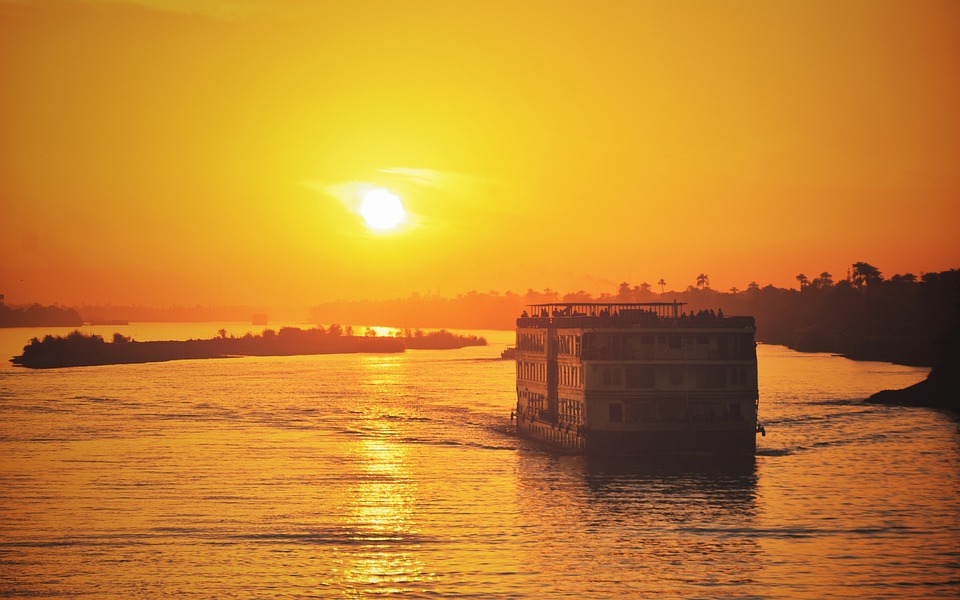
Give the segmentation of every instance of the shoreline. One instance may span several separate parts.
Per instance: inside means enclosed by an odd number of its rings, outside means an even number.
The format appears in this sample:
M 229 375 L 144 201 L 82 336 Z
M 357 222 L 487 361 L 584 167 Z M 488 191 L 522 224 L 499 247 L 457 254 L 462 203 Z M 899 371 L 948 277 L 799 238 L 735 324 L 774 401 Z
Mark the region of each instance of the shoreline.
M 958 399 L 960 395 L 960 380 L 956 376 L 947 378 L 928 378 L 908 387 L 897 390 L 882 390 L 865 399 L 865 403 L 888 406 L 894 406 L 932 408 L 951 411 L 960 415 L 960 403 Z

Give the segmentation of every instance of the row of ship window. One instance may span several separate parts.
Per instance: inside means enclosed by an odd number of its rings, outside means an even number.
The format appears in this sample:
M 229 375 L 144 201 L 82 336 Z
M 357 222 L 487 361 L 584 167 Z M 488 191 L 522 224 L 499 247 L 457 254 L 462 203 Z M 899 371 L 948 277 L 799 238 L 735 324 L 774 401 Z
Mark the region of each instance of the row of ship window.
M 689 366 L 685 368 L 658 369 L 653 366 L 645 365 L 625 366 L 627 367 L 593 365 L 593 384 L 611 388 L 642 389 L 668 388 L 693 384 L 698 389 L 717 389 L 750 385 L 752 381 L 751 370 L 741 366 L 723 366 L 703 365 Z
M 516 346 L 518 351 L 543 352 L 545 351 L 546 343 L 545 345 L 546 337 L 544 333 L 523 333 L 517 335 L 517 339 Z
M 557 336 L 557 352 L 559 355 L 563 355 L 579 357 L 581 354 L 581 336 L 579 335 L 566 334 Z
M 546 364 L 542 363 L 524 361 L 517 361 L 517 368 L 518 378 L 523 380 L 547 382 Z M 557 370 L 558 376 L 558 385 L 566 387 L 582 387 L 583 381 L 583 370 L 581 366 L 577 365 L 559 365 Z
M 521 379 L 531 381 L 540 381 L 545 382 L 547 379 L 546 368 L 546 364 L 542 363 L 525 361 L 517 361 L 517 370 L 518 378 Z
M 690 380 L 699 389 L 715 389 L 746 386 L 752 383 L 751 370 L 741 366 L 716 366 L 702 365 L 666 370 L 647 365 L 615 366 L 593 365 L 592 386 L 620 389 L 645 389 L 666 388 L 672 386 L 681 386 Z M 522 380 L 547 382 L 547 371 L 545 363 L 517 361 L 518 378 Z M 583 367 L 572 365 L 558 365 L 558 385 L 566 387 L 583 388 Z
M 558 409 L 559 419 L 561 423 L 570 423 L 578 425 L 583 423 L 583 406 L 582 402 L 573 399 L 559 398 L 558 403 Z
M 642 403 L 638 402 L 626 403 L 613 402 L 608 405 L 608 420 L 612 423 L 637 422 L 744 422 L 744 413 L 741 403 L 735 402 L 726 403 L 714 402 L 697 402 L 688 404 L 672 403 Z
M 583 357 L 589 359 L 611 359 L 616 358 L 633 359 L 650 358 L 653 351 L 712 351 L 728 357 L 747 356 L 752 352 L 755 345 L 751 334 L 734 333 L 717 335 L 699 334 L 674 334 L 606 333 L 590 333 L 583 336 L 576 334 L 564 334 L 556 336 L 556 353 L 561 356 Z M 546 333 L 522 333 L 517 335 L 517 350 L 522 351 L 544 353 L 546 349 Z

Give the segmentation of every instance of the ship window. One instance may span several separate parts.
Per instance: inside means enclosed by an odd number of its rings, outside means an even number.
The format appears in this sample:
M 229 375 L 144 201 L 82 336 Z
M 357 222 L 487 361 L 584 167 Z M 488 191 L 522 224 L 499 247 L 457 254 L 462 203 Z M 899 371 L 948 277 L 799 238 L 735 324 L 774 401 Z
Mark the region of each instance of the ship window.
M 726 387 L 727 379 L 727 373 L 725 368 L 721 367 L 702 367 L 697 370 L 697 388 L 713 389 Z
M 669 349 L 678 349 L 682 348 L 682 340 L 681 336 L 677 335 L 670 335 L 669 338 Z
M 710 345 L 710 340 L 708 335 L 696 335 L 696 346 L 707 347 Z
M 717 417 L 716 411 L 717 405 L 713 403 L 696 403 L 691 405 L 691 420 L 702 422 L 712 422 L 716 421 Z
M 623 421 L 623 405 L 620 403 L 610 403 L 609 406 L 609 421 L 618 423 Z
M 673 403 L 661 403 L 658 407 L 661 420 L 671 422 L 680 421 L 684 421 L 684 407 Z
M 724 358 L 727 354 L 728 336 L 722 335 L 716 337 L 717 345 L 717 349 Z
M 736 367 L 732 369 L 732 373 L 731 384 L 736 385 L 747 385 L 746 370 L 742 367 Z
M 627 388 L 653 388 L 655 385 L 654 367 L 646 366 L 637 366 L 635 367 L 628 367 L 625 371 L 625 380 Z
M 649 422 L 656 421 L 656 405 L 644 403 L 632 402 L 625 405 L 625 421 L 630 422 Z
M 666 348 L 667 346 L 667 337 L 665 336 L 659 336 L 658 339 L 658 347 L 662 348 Z
M 603 384 L 617 386 L 621 385 L 622 378 L 621 377 L 621 370 L 616 367 L 605 367 L 603 373 Z
M 730 420 L 735 421 L 742 421 L 741 403 L 729 403 L 729 414 Z

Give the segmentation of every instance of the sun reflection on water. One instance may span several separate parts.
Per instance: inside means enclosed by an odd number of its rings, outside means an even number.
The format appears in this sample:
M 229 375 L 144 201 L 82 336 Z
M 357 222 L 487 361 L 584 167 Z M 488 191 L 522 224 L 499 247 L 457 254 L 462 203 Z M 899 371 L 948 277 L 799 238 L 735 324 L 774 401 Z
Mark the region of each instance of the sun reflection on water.
M 353 534 L 351 539 L 357 543 L 356 552 L 349 557 L 346 569 L 346 585 L 359 593 L 396 594 L 412 591 L 417 584 L 428 579 L 423 563 L 414 556 L 420 545 L 413 518 L 415 508 L 416 486 L 408 470 L 407 449 L 397 441 L 397 431 L 392 424 L 375 422 L 368 425 L 366 435 L 357 441 L 355 458 L 361 475 L 352 489 L 349 512 Z

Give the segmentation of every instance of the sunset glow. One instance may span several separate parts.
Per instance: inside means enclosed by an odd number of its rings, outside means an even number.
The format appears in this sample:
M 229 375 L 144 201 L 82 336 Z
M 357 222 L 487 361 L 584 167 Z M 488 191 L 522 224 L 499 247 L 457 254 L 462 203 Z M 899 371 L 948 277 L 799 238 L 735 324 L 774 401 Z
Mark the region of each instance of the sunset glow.
M 960 53 L 960 0 L 0 0 L 0 596 L 22 598 L 674 598 L 867 599 L 960 598 Z
M 796 274 L 828 272 L 841 279 L 854 261 L 866 260 L 889 274 L 939 271 L 960 265 L 960 247 L 953 229 L 960 216 L 960 5 L 950 0 L 853 2 L 605 2 L 601 8 L 588 3 L 490 2 L 474 5 L 425 0 L 394 6 L 368 0 L 340 3 L 123 0 L 60 2 L 0 0 L 0 257 L 0 291 L 9 303 L 309 306 L 326 301 L 401 298 L 438 290 L 447 297 L 478 291 L 613 292 L 622 281 L 681 291 L 706 272 L 713 290 L 769 284 L 796 287 Z M 385 189 L 378 208 L 359 208 L 368 189 Z

